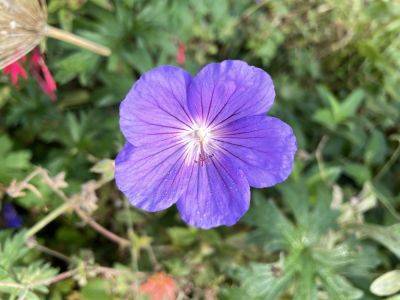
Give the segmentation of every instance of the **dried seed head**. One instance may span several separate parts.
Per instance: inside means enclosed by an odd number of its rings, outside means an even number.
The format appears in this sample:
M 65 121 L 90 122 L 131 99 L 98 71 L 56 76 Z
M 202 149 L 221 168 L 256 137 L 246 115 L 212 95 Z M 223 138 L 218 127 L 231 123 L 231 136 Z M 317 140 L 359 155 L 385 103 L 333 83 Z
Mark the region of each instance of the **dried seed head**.
M 0 70 L 11 63 L 17 60 L 25 55 L 40 43 L 44 36 L 47 20 L 47 10 L 45 0 L 0 0 Z

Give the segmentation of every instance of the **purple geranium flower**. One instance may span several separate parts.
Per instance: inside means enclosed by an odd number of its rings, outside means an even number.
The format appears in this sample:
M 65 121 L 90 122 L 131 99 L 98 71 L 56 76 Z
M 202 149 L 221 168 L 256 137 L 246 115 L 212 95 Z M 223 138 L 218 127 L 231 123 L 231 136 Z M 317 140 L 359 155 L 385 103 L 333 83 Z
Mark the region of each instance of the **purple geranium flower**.
M 22 220 L 15 208 L 11 203 L 5 203 L 2 210 L 2 215 L 4 222 L 4 226 L 7 228 L 20 228 L 22 225 Z
M 201 228 L 210 228 L 222 225 L 234 225 L 249 208 L 250 196 L 250 186 L 259 188 L 272 186 L 285 180 L 291 172 L 296 148 L 296 140 L 291 127 L 276 118 L 264 115 L 272 106 L 275 95 L 273 83 L 270 76 L 263 70 L 250 66 L 242 61 L 228 60 L 221 63 L 213 63 L 206 66 L 194 77 L 182 69 L 171 66 L 161 66 L 146 72 L 136 83 L 120 106 L 120 128 L 128 141 L 116 159 L 116 182 L 119 188 L 127 197 L 132 205 L 151 212 L 163 210 L 176 203 L 182 219 L 189 224 Z

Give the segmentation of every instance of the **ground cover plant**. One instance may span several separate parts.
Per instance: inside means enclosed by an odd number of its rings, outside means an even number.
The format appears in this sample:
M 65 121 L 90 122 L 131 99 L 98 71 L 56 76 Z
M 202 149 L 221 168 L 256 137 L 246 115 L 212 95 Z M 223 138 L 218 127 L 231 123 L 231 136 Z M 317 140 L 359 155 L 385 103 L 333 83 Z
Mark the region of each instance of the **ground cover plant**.
M 279 0 L 260 1 L 204 0 L 48 0 L 46 23 L 103 46 L 97 53 L 59 40 L 41 38 L 33 43 L 29 52 L 15 64 L 2 69 L 0 84 L 0 299 L 8 299 L 352 299 L 400 299 L 400 279 L 400 4 L 396 1 L 360 1 L 323 0 L 307 1 Z M 219 224 L 184 222 L 175 206 L 156 213 L 145 212 L 131 205 L 115 183 L 115 159 L 126 143 L 119 127 L 119 105 L 143 73 L 162 65 L 181 67 L 194 76 L 207 64 L 228 59 L 244 61 L 267 72 L 273 80 L 276 98 L 267 115 L 281 119 L 293 129 L 297 145 L 293 169 L 287 180 L 272 187 L 252 190 L 249 210 L 240 219 L 223 226 L 205 230 L 187 225 L 209 228 Z M 0 51 L 5 48 L 4 40 L 0 39 Z

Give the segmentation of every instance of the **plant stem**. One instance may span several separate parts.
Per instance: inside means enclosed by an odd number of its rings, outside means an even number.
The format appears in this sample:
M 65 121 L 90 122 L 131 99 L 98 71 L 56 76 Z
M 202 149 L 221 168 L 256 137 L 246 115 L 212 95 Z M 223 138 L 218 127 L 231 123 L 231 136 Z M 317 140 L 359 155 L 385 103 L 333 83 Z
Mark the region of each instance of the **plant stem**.
M 375 177 L 374 180 L 379 180 L 382 176 L 386 174 L 387 172 L 397 160 L 400 155 L 400 140 L 399 138 L 397 147 L 390 158 L 385 164 Z
M 69 43 L 88 50 L 100 55 L 104 56 L 108 56 L 111 54 L 111 50 L 109 48 L 88 40 L 75 35 L 69 32 L 53 27 L 47 24 L 44 32 L 46 36 L 59 40 Z
M 77 273 L 77 270 L 70 270 L 59 274 L 54 277 L 47 279 L 35 282 L 28 284 L 23 284 L 11 282 L 0 282 L 0 287 L 6 287 L 29 290 L 38 286 L 44 285 L 47 286 L 53 284 L 71 277 Z
M 74 210 L 80 218 L 95 230 L 110 240 L 115 242 L 121 246 L 122 247 L 126 247 L 130 245 L 130 241 L 121 237 L 120 237 L 114 233 L 108 230 L 95 221 L 92 217 L 88 215 L 82 210 L 77 206 L 72 207 Z M 49 187 L 51 188 L 54 193 L 67 203 L 70 202 L 70 201 L 66 195 L 60 190 L 50 185 Z
M 139 250 L 138 245 L 133 244 L 133 239 L 135 235 L 134 228 L 134 223 L 131 214 L 130 214 L 128 202 L 127 202 L 125 198 L 124 203 L 124 208 L 127 214 L 126 220 L 127 232 L 131 243 L 129 251 L 130 251 L 131 261 L 131 266 L 134 273 L 140 272 L 139 271 L 139 267 L 138 263 L 139 255 Z M 138 296 L 135 294 L 138 293 L 139 287 L 139 283 L 137 278 L 135 277 L 133 284 L 134 286 L 134 296 Z
M 68 263 L 70 263 L 71 259 L 62 253 L 39 244 L 34 240 L 32 238 L 32 240 L 29 244 L 31 243 L 31 245 L 29 245 L 39 251 L 57 258 L 64 261 Z
M 26 232 L 26 237 L 27 239 L 33 236 L 42 229 L 58 217 L 67 211 L 72 207 L 72 203 L 70 202 L 66 202 L 60 206 L 56 209 L 50 213 L 31 228 Z
M 77 207 L 74 208 L 75 211 L 81 219 L 89 225 L 95 230 L 110 240 L 118 244 L 122 247 L 126 247 L 130 245 L 130 244 L 129 240 L 122 238 L 110 231 L 105 228 L 95 221 L 83 211 Z
M 54 277 L 40 281 L 36 282 L 35 281 L 32 285 L 33 287 L 36 286 L 44 285 L 46 286 L 51 285 L 60 281 L 64 280 L 73 276 L 77 273 L 77 270 L 71 270 L 59 274 Z

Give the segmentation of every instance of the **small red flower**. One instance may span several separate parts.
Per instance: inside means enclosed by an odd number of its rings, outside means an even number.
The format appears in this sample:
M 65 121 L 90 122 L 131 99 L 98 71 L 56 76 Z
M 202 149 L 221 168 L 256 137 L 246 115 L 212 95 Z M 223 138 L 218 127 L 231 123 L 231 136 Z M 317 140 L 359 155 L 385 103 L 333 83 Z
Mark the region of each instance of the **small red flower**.
M 43 57 L 38 48 L 33 50 L 30 62 L 31 64 L 31 72 L 44 92 L 54 101 L 56 100 L 56 96 L 55 92 L 57 88 L 56 82 L 55 81 L 45 62 Z
M 20 77 L 26 79 L 28 77 L 27 73 L 24 68 L 21 64 L 25 62 L 26 58 L 25 56 L 19 60 L 9 65 L 2 70 L 4 74 L 9 76 L 12 84 L 15 86 L 18 86 L 19 79 Z
M 153 275 L 148 278 L 146 282 L 145 282 L 140 286 L 140 290 L 141 294 L 148 296 L 150 300 L 176 300 L 177 286 L 173 278 L 164 273 L 160 272 Z
M 29 60 L 30 72 L 35 78 L 42 90 L 54 101 L 56 100 L 56 96 L 55 92 L 57 88 L 56 83 L 50 71 L 47 66 L 41 53 L 39 49 L 35 48 L 32 52 Z M 9 75 L 11 82 L 14 86 L 18 86 L 19 78 L 21 77 L 27 80 L 28 75 L 23 66 L 26 60 L 26 55 L 19 60 L 11 64 L 3 69 L 3 73 L 6 75 Z
M 178 47 L 176 55 L 176 62 L 180 65 L 184 65 L 186 60 L 186 47 L 184 43 L 183 42 L 179 42 L 178 45 Z

